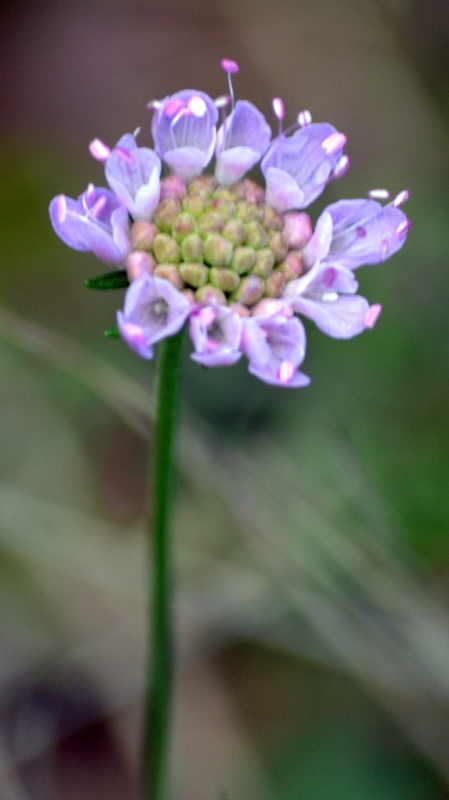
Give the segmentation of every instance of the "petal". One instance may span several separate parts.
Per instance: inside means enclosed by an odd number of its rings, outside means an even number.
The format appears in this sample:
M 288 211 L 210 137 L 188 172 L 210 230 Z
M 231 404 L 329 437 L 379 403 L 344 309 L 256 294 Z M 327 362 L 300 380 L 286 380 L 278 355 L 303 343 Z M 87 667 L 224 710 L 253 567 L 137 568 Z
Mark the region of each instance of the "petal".
M 354 269 L 364 264 L 375 264 L 384 260 L 400 249 L 404 243 L 408 226 L 408 220 L 403 211 L 391 204 L 383 207 L 374 200 L 356 200 L 340 201 L 328 207 L 327 211 L 331 214 L 334 224 L 333 237 L 327 258 L 335 260 L 349 268 Z
M 121 311 L 117 311 L 117 324 L 121 335 L 128 345 L 142 357 L 146 359 L 151 359 L 154 354 L 153 348 L 152 348 L 142 327 L 126 320 L 124 315 Z
M 304 193 L 298 185 L 294 177 L 284 170 L 274 167 L 269 167 L 265 173 L 266 183 L 266 203 L 273 206 L 280 213 L 292 209 L 299 209 L 305 206 L 304 199 Z
M 357 295 L 344 295 L 331 302 L 317 302 L 306 297 L 298 297 L 295 303 L 295 310 L 303 314 L 314 321 L 318 328 L 330 336 L 336 338 L 351 338 L 366 329 L 366 320 L 370 307 L 366 299 Z
M 239 147 L 247 147 L 259 154 L 259 158 L 263 156 L 269 145 L 272 132 L 262 113 L 250 101 L 238 100 L 234 109 L 218 131 L 217 136 L 216 153 Z
M 164 160 L 172 171 L 179 175 L 186 181 L 188 181 L 201 173 L 210 160 L 207 153 L 195 147 L 181 147 L 166 152 L 164 156 Z
M 283 380 L 279 374 L 279 367 L 277 370 L 273 370 L 269 365 L 258 365 L 251 363 L 248 366 L 248 371 L 256 377 L 269 384 L 289 388 L 300 388 L 309 385 L 311 381 L 310 377 L 299 371 L 294 371 L 289 380 Z
M 49 207 L 49 212 L 52 225 L 55 232 L 63 242 L 74 249 L 81 251 L 87 251 L 91 248 L 86 242 L 84 222 L 80 221 L 82 213 L 79 202 L 72 199 L 64 195 L 59 195 L 52 200 Z
M 234 351 L 227 348 L 224 348 L 213 353 L 197 353 L 195 352 L 191 354 L 191 359 L 207 367 L 224 366 L 228 366 L 237 362 L 241 357 L 242 353 L 238 351 Z
M 317 221 L 313 235 L 302 251 L 306 267 L 312 267 L 318 261 L 325 257 L 329 251 L 332 239 L 333 223 L 331 214 L 326 209 L 320 216 Z
M 248 146 L 237 146 L 224 151 L 217 155 L 215 171 L 215 176 L 219 183 L 226 186 L 235 183 L 242 178 L 244 174 L 254 166 L 260 160 L 260 153 Z
M 151 214 L 159 199 L 159 178 L 161 167 L 160 159 L 154 151 L 148 148 L 136 148 L 132 150 L 128 150 L 121 147 L 116 147 L 107 160 L 105 171 L 108 182 L 122 204 L 126 206 L 131 214 L 136 217 L 150 219 L 150 213 L 147 208 L 151 207 Z M 148 194 L 149 206 L 141 202 L 139 208 L 136 203 L 136 198 L 142 187 L 149 187 Z
M 161 189 L 158 169 L 155 167 L 147 184 L 143 185 L 137 192 L 134 203 L 135 211 L 135 215 L 137 219 L 142 219 L 151 220 L 154 212 L 159 202 Z
M 258 323 L 257 318 L 247 318 L 243 320 L 242 338 L 241 345 L 243 351 L 250 362 L 261 365 L 268 362 L 271 354 L 271 350 L 268 344 L 266 335 Z

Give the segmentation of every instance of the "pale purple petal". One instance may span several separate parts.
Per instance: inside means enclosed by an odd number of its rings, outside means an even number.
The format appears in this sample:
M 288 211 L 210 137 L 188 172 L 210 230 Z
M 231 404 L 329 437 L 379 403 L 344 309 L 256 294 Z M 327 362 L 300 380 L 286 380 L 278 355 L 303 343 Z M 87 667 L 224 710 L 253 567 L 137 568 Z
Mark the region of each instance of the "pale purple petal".
M 129 346 L 145 358 L 152 358 L 153 354 L 152 345 L 161 340 L 173 335 L 179 331 L 192 310 L 192 306 L 189 302 L 169 281 L 144 273 L 132 282 L 125 295 L 124 312 L 117 312 L 117 320 L 120 333 Z
M 279 314 L 271 317 L 252 317 L 243 319 L 242 348 L 250 362 L 248 368 L 251 374 L 270 384 L 282 386 L 297 387 L 304 386 L 311 382 L 309 378 L 297 369 L 305 357 L 306 337 L 304 327 L 298 318 L 287 319 Z
M 313 267 L 318 261 L 322 259 L 328 254 L 332 239 L 333 225 L 332 217 L 326 209 L 318 219 L 316 224 L 314 233 L 302 252 L 305 264 L 308 268 Z
M 280 213 L 293 209 L 299 209 L 307 205 L 304 201 L 305 196 L 303 190 L 298 184 L 295 178 L 284 170 L 274 167 L 268 167 L 265 172 L 266 186 L 266 202 L 275 208 Z
M 157 152 L 162 159 L 174 170 L 187 180 L 201 173 L 202 169 L 209 163 L 214 151 L 216 132 L 215 125 L 218 118 L 218 111 L 212 99 L 203 92 L 191 90 L 184 90 L 164 99 L 157 108 L 156 106 L 152 124 L 152 131 Z M 180 149 L 186 151 L 178 158 L 174 153 Z M 196 155 L 188 151 L 197 151 Z
M 129 251 L 130 247 L 128 234 L 129 230 L 127 211 L 119 202 L 114 194 L 108 190 L 90 185 L 87 189 L 76 201 L 61 195 L 53 199 L 50 205 L 50 216 L 55 232 L 67 244 L 75 249 L 84 251 L 91 250 L 100 258 L 105 261 L 115 263 L 122 263 Z
M 350 338 L 364 331 L 366 327 L 366 318 L 370 309 L 368 301 L 360 295 L 339 295 L 333 299 L 317 302 L 306 297 L 298 297 L 295 303 L 295 310 L 313 320 L 318 328 L 328 335 L 335 338 Z
M 333 232 L 331 244 L 326 259 L 338 262 L 349 268 L 354 269 L 364 264 L 375 264 L 384 260 L 400 249 L 404 243 L 409 225 L 407 218 L 403 211 L 392 204 L 384 206 L 372 199 L 355 199 L 353 200 L 343 200 L 329 206 L 326 210 L 332 217 L 333 225 Z
M 109 184 L 116 194 L 119 200 L 128 210 L 134 218 L 150 219 L 159 201 L 160 193 L 160 184 L 159 179 L 161 168 L 161 163 L 157 154 L 149 148 L 138 148 L 134 138 L 131 134 L 126 134 L 118 142 L 106 162 L 106 177 Z
M 205 366 L 211 367 L 215 366 L 230 365 L 236 362 L 241 356 L 240 344 L 242 329 L 242 318 L 226 306 L 206 306 L 197 308 L 192 314 L 190 321 L 190 335 L 195 351 L 191 356 L 192 359 Z
M 305 208 L 316 199 L 323 190 L 331 175 L 342 153 L 345 137 L 341 134 L 331 125 L 327 123 L 311 123 L 298 130 L 290 137 L 280 136 L 272 144 L 262 161 L 262 170 L 267 180 L 267 189 L 271 190 L 270 185 L 274 178 L 270 170 L 274 168 L 283 171 L 293 177 L 301 192 L 298 196 L 295 205 L 289 208 Z
M 261 112 L 251 103 L 247 101 L 237 101 L 235 108 L 217 132 L 216 149 L 217 162 L 215 172 L 216 179 L 222 184 L 229 185 L 239 180 L 250 169 L 256 164 L 266 151 L 269 145 L 271 137 L 271 130 Z

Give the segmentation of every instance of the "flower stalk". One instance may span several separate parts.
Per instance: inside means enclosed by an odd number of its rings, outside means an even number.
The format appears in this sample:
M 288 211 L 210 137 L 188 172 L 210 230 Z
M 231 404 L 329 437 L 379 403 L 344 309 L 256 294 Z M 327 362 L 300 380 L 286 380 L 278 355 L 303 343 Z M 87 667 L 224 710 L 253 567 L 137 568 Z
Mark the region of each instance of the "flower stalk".
M 167 795 L 173 665 L 171 607 L 171 595 L 172 583 L 170 526 L 173 495 L 173 456 L 175 437 L 180 359 L 182 346 L 182 330 L 175 335 L 166 339 L 161 343 L 158 376 L 156 437 L 154 456 L 154 510 L 150 528 L 152 540 L 152 565 L 153 571 L 151 625 L 151 668 L 145 720 L 144 751 L 144 800 L 165 800 Z

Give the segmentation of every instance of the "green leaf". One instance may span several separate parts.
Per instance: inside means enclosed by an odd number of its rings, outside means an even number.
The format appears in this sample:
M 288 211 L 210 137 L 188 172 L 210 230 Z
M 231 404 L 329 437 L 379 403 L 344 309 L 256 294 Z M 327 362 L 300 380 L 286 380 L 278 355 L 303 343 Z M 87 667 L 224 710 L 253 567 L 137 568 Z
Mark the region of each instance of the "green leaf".
M 107 338 L 120 338 L 120 334 L 117 325 L 114 325 L 104 331 L 104 336 Z
M 85 286 L 88 288 L 98 289 L 102 290 L 127 288 L 129 285 L 129 281 L 125 270 L 116 270 L 100 276 L 85 280 Z

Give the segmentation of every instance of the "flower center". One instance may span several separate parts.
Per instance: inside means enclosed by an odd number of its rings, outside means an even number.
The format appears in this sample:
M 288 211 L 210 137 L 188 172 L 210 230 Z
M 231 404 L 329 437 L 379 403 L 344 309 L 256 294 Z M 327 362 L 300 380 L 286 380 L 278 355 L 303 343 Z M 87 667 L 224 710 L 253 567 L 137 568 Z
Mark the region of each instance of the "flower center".
M 290 248 L 284 226 L 284 217 L 266 202 L 264 189 L 252 180 L 245 179 L 230 187 L 220 186 L 213 176 L 205 174 L 192 179 L 187 186 L 178 176 L 170 175 L 161 180 L 161 199 L 151 222 L 137 220 L 132 227 L 131 240 L 135 251 L 146 251 L 145 261 L 147 269 L 154 275 L 168 280 L 194 303 L 206 305 L 231 305 L 247 315 L 261 298 L 279 298 L 287 282 L 301 276 L 305 270 L 301 251 Z

